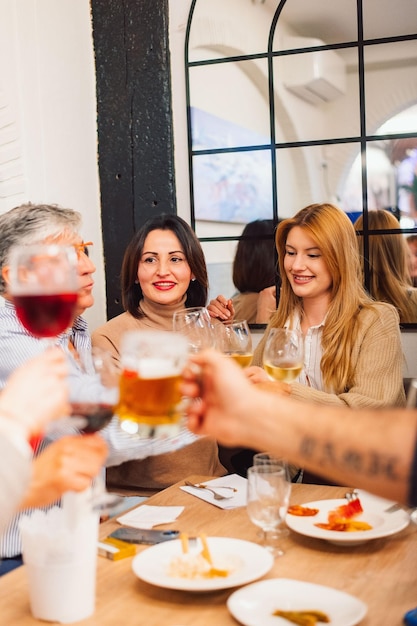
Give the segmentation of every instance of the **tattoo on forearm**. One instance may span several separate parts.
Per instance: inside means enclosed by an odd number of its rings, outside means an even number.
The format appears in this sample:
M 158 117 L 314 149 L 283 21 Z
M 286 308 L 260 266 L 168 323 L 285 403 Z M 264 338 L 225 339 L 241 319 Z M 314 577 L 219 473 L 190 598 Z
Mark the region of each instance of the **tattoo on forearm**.
M 302 441 L 300 447 L 300 452 L 304 458 L 318 466 L 325 468 L 333 467 L 336 469 L 351 472 L 355 472 L 374 477 L 382 476 L 391 481 L 396 481 L 400 479 L 397 470 L 399 459 L 394 456 L 390 456 L 387 454 L 380 454 L 374 451 L 366 453 L 353 449 L 347 449 L 340 451 L 336 451 L 335 446 L 330 442 L 322 442 L 312 437 L 305 437 Z

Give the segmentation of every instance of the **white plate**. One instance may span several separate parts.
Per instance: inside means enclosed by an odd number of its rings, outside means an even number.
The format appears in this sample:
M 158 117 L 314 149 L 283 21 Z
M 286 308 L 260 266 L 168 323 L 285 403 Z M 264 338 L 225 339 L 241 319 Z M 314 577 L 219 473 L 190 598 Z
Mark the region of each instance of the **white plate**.
M 289 621 L 273 615 L 274 610 L 319 610 L 324 612 L 329 616 L 332 626 L 353 626 L 359 623 L 367 613 L 367 606 L 363 602 L 348 594 L 328 587 L 295 580 L 278 578 L 258 582 L 247 586 L 234 592 L 228 599 L 227 604 L 229 610 L 235 619 L 245 626 L 289 626 Z
M 237 539 L 217 537 L 208 537 L 207 542 L 214 561 L 219 558 L 224 561 L 237 563 L 236 570 L 226 577 L 195 579 L 188 579 L 170 576 L 168 574 L 168 569 L 172 558 L 182 553 L 181 540 L 173 540 L 155 545 L 146 549 L 134 557 L 132 564 L 132 568 L 137 577 L 154 585 L 166 588 L 191 591 L 209 591 L 234 587 L 256 580 L 266 574 L 271 568 L 274 562 L 273 556 L 264 548 L 252 542 Z
M 301 517 L 287 514 L 286 521 L 288 527 L 299 534 L 325 540 L 333 544 L 350 546 L 362 544 L 367 541 L 392 535 L 399 532 L 409 524 L 409 515 L 402 509 L 394 513 L 385 513 L 379 504 L 377 499 L 361 499 L 363 513 L 355 519 L 364 521 L 373 526 L 371 530 L 363 531 L 345 532 L 325 530 L 317 527 L 315 523 L 328 523 L 328 512 L 346 503 L 346 499 L 333 499 L 305 503 L 303 506 L 319 509 L 319 514 L 309 517 Z

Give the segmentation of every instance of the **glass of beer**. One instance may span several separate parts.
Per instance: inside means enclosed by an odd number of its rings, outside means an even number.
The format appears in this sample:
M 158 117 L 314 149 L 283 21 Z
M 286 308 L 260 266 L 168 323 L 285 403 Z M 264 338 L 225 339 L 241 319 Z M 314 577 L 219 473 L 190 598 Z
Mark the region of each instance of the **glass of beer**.
M 119 418 L 121 427 L 128 434 L 142 438 L 167 438 L 175 435 L 180 431 L 183 412 L 183 400 L 180 388 L 182 372 L 188 358 L 188 340 L 180 334 L 171 332 L 138 330 L 126 332 L 122 338 L 121 353 L 121 370 L 119 390 L 119 403 L 115 411 Z
M 271 379 L 284 382 L 289 383 L 296 379 L 302 371 L 304 363 L 304 342 L 303 337 L 300 331 L 294 329 L 278 328 L 271 328 L 268 334 L 263 355 L 263 367 Z

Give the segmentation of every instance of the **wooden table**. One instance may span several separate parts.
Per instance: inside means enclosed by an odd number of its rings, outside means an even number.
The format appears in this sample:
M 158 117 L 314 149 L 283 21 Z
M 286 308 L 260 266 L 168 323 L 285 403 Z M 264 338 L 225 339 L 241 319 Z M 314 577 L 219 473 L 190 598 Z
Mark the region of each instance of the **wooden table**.
M 368 613 L 360 626 L 400 626 L 405 612 L 417 605 L 417 525 L 410 524 L 408 528 L 389 538 L 374 540 L 360 546 L 348 548 L 338 547 L 323 541 L 309 538 L 290 532 L 284 544 L 285 555 L 277 559 L 272 569 L 264 578 L 283 577 L 312 582 L 348 592 L 364 601 L 368 606 Z M 226 600 L 235 589 L 205 593 L 194 593 L 168 590 L 150 585 L 137 579 L 131 569 L 131 557 L 115 562 L 99 556 L 98 561 L 96 612 L 92 617 L 77 623 L 98 626 L 232 626 L 237 624 L 226 608 Z M 158 505 L 185 505 L 185 510 L 171 527 L 190 533 L 206 532 L 208 536 L 224 536 L 256 541 L 257 528 L 249 521 L 245 509 L 222 510 L 182 491 L 176 484 L 151 498 L 148 503 Z M 25 566 L 0 578 L 0 623 L 6 626 L 40 624 L 30 614 Z M 293 486 L 292 504 L 344 496 L 347 488 L 297 484 Z M 120 525 L 111 520 L 101 525 L 99 535 L 103 538 Z M 208 477 L 192 476 L 190 480 L 202 480 Z M 147 547 L 139 546 L 138 551 Z

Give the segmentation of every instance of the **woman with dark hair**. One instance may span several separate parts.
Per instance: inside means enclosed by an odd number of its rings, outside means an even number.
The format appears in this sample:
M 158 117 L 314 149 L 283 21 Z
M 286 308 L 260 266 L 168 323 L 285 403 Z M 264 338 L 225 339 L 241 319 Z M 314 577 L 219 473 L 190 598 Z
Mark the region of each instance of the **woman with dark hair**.
M 180 252 L 191 274 L 185 293 L 180 294 L 182 301 L 180 308 L 186 307 L 205 306 L 207 298 L 208 286 L 207 270 L 203 250 L 194 232 L 184 220 L 175 214 L 162 214 L 147 221 L 134 236 L 128 246 L 123 259 L 121 277 L 122 301 L 125 310 L 138 320 L 146 315 L 141 308 L 141 302 L 143 305 L 144 294 L 138 275 L 138 271 L 148 235 L 157 230 L 171 233 L 171 238 L 176 238 L 178 243 L 172 253 Z M 166 298 L 162 300 L 163 304 L 174 299 L 178 295 L 176 291 L 168 289 Z M 172 265 L 179 265 L 181 261 L 174 256 L 171 259 Z M 144 263 L 153 264 L 152 255 L 148 255 Z M 166 292 L 162 291 L 158 295 Z
M 122 335 L 128 330 L 153 329 L 172 331 L 174 311 L 195 306 L 205 306 L 208 288 L 207 272 L 203 250 L 194 232 L 186 222 L 175 214 L 163 214 L 149 220 L 138 230 L 127 247 L 122 264 L 121 279 L 122 300 L 125 312 L 107 322 L 96 330 L 92 336 L 93 345 L 109 352 L 119 362 Z M 184 478 L 191 473 L 206 475 L 224 475 L 226 471 L 219 461 L 217 444 L 213 439 L 203 438 L 178 451 L 149 458 L 142 461 L 129 461 L 107 470 L 107 482 L 109 486 L 134 490 L 145 495 L 162 489 Z
M 242 232 L 242 237 L 238 243 L 233 263 L 233 282 L 238 292 L 228 300 L 222 295 L 211 301 L 209 307 L 210 314 L 222 321 L 228 321 L 233 317 L 239 320 L 243 319 L 252 324 L 258 323 L 263 324 L 268 322 L 271 315 L 276 310 L 276 284 L 279 277 L 277 266 L 277 260 L 274 242 L 274 236 L 275 228 L 273 220 L 266 219 L 253 221 L 247 224 Z

